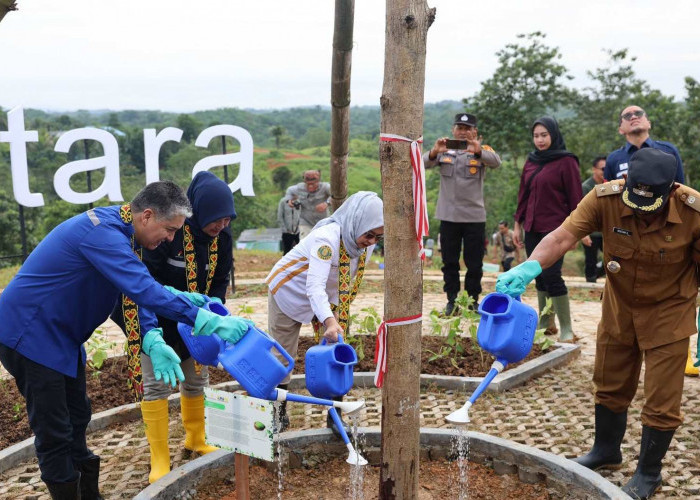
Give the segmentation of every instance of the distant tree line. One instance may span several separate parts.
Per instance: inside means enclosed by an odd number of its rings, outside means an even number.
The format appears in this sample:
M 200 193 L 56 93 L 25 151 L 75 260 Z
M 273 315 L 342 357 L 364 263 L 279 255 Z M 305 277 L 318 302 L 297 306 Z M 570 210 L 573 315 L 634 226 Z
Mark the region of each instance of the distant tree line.
M 437 137 L 450 135 L 454 113 L 468 111 L 478 116 L 480 134 L 505 159 L 502 167 L 488 175 L 485 186 L 489 229 L 499 220 L 513 217 L 521 168 L 527 153 L 533 149 L 529 130 L 534 119 L 547 113 L 558 118 L 568 147 L 581 160 L 582 180 L 589 175 L 592 158 L 621 147 L 625 139 L 617 133 L 619 110 L 633 102 L 645 108 L 652 123 L 652 137 L 673 142 L 679 147 L 684 163 L 687 184 L 697 188 L 700 177 L 700 83 L 690 76 L 685 79 L 686 94 L 681 101 L 663 94 L 635 74 L 634 60 L 627 50 L 608 51 L 608 64 L 588 72 L 592 84 L 583 88 L 571 87 L 571 78 L 558 48 L 548 46 L 543 32 L 525 33 L 496 53 L 499 62 L 494 74 L 482 83 L 479 91 L 463 100 L 426 104 L 423 123 L 424 148 L 429 148 Z M 59 222 L 87 208 L 58 200 L 53 189 L 53 175 L 59 167 L 69 161 L 103 155 L 100 145 L 91 141 L 76 143 L 66 155 L 53 150 L 58 135 L 63 131 L 88 126 L 102 127 L 112 132 L 119 144 L 122 193 L 128 200 L 145 184 L 143 128 L 175 127 L 184 131 L 181 143 L 165 142 L 160 153 L 161 179 L 171 179 L 187 187 L 194 164 L 205 156 L 238 150 L 234 140 L 212 141 L 208 148 L 195 147 L 194 142 L 204 127 L 224 123 L 241 126 L 252 134 L 256 149 L 254 168 L 255 198 L 235 196 L 238 218 L 234 225 L 235 234 L 248 227 L 274 226 L 277 201 L 289 184 L 300 181 L 304 168 L 320 168 L 326 181 L 329 177 L 330 105 L 276 110 L 251 110 L 224 108 L 184 114 L 149 110 L 50 112 L 25 108 L 26 130 L 39 130 L 39 142 L 27 144 L 31 190 L 44 193 L 47 206 L 24 210 L 31 249 Z M 380 189 L 378 156 L 379 106 L 359 106 L 351 109 L 349 189 Z M 20 253 L 18 207 L 12 194 L 8 144 L 0 142 L 0 256 Z M 439 172 L 429 171 L 427 178 L 429 209 L 433 214 L 439 185 Z M 86 176 L 78 174 L 70 180 L 75 191 L 86 191 Z M 7 130 L 6 113 L 0 107 L 0 130 Z M 101 171 L 93 172 L 93 190 L 101 183 Z M 237 166 L 228 167 L 229 182 L 237 175 Z M 436 237 L 437 221 L 431 221 L 431 236 Z M 223 167 L 214 172 L 224 178 Z

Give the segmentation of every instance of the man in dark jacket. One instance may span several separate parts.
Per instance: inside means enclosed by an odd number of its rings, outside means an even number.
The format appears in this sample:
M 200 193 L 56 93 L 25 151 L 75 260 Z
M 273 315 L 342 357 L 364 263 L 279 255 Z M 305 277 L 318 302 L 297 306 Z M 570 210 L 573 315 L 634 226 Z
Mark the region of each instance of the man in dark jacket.
M 228 185 L 209 171 L 197 173 L 188 188 L 187 197 L 192 207 L 192 214 L 175 234 L 173 239 L 160 245 L 155 250 L 144 250 L 142 258 L 152 276 L 161 284 L 181 291 L 204 294 L 223 303 L 232 267 L 232 239 L 229 224 L 236 217 L 232 193 Z M 186 433 L 184 448 L 201 455 L 218 449 L 205 443 L 203 388 L 208 386 L 208 368 L 196 363 L 188 351 L 177 330 L 177 322 L 158 315 L 158 323 L 163 328 L 165 342 L 178 353 L 185 379 L 180 385 L 181 416 Z M 151 453 L 151 469 L 148 482 L 154 482 L 170 471 L 170 459 L 168 445 L 168 406 L 169 386 L 155 379 L 150 357 L 141 351 L 140 358 L 142 381 L 132 379 L 130 383 L 140 398 L 142 393 L 141 409 Z M 133 324 L 124 320 L 126 300 L 122 299 L 111 317 L 121 326 L 128 338 L 140 339 L 139 332 L 133 332 Z

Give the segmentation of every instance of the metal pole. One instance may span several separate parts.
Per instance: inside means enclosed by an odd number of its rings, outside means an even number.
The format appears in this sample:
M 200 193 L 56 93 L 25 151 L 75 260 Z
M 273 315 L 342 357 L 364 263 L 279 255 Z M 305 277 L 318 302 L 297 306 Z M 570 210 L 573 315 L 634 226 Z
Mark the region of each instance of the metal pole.
M 21 238 L 22 252 L 22 262 L 24 263 L 28 255 L 26 229 L 23 206 L 20 203 L 19 208 L 19 217 Z
M 88 142 L 85 138 L 83 141 L 84 149 L 84 155 L 85 159 L 89 159 L 89 151 Z M 91 171 L 89 170 L 85 173 L 87 173 L 87 184 L 88 192 L 92 192 L 91 175 Z M 90 209 L 94 208 L 93 207 L 93 203 L 91 202 L 88 204 Z
M 235 293 L 235 256 L 232 256 L 231 282 L 231 294 Z M 222 154 L 227 154 L 226 140 L 226 136 L 221 136 L 222 148 Z M 228 165 L 224 165 L 224 179 L 227 185 L 229 184 L 228 171 Z M 228 226 L 232 233 L 232 227 L 231 229 L 232 221 Z

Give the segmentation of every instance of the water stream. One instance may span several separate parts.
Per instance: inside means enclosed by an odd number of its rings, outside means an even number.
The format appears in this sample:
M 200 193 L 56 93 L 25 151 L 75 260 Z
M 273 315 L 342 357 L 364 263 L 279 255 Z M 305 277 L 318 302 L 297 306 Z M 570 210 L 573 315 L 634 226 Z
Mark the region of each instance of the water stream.
M 277 487 L 277 496 L 278 500 L 282 500 L 282 493 L 284 490 L 284 478 L 283 463 L 287 457 L 286 456 L 286 448 L 280 444 L 280 432 L 275 432 L 274 436 L 277 467 L 277 478 L 278 482 Z M 274 425 L 275 429 L 280 429 L 281 425 L 281 421 L 279 413 L 279 403 L 275 404 L 274 421 Z
M 350 500 L 364 500 L 364 495 L 363 491 L 364 481 L 365 466 L 351 465 L 350 468 L 350 482 L 351 486 L 350 491 Z M 359 454 L 364 447 L 366 439 L 364 434 L 360 435 L 358 432 L 359 415 L 354 415 L 350 417 L 352 434 L 349 436 L 354 447 Z
M 468 424 L 455 426 L 457 433 L 451 440 L 451 455 L 456 457 L 459 472 L 458 483 L 458 489 L 459 493 L 457 498 L 460 500 L 465 500 L 469 498 L 468 489 L 469 489 L 468 480 L 469 439 L 468 434 Z

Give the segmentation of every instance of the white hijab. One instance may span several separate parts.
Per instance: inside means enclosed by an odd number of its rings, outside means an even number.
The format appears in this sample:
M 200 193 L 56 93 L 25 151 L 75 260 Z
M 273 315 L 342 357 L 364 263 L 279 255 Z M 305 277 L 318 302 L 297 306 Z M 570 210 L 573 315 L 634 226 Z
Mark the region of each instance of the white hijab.
M 383 213 L 383 202 L 375 192 L 360 191 L 347 198 L 343 205 L 329 217 L 321 220 L 313 227 L 316 229 L 334 222 L 340 224 L 343 244 L 351 259 L 359 257 L 364 249 L 358 247 L 356 241 L 358 237 L 370 230 L 384 226 Z

